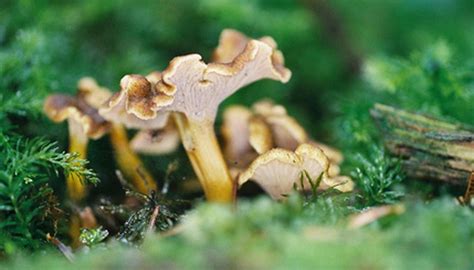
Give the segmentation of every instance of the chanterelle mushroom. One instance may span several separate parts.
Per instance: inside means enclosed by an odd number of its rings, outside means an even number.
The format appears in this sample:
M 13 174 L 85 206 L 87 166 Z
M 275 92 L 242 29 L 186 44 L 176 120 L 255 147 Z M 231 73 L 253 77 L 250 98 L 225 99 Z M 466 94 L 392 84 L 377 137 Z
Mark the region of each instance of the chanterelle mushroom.
M 131 115 L 143 121 L 155 121 L 165 116 L 169 112 L 173 112 L 174 118 L 179 130 L 184 147 L 187 152 L 197 176 L 200 180 L 207 198 L 211 201 L 230 202 L 233 198 L 233 182 L 217 142 L 213 126 L 218 106 L 221 102 L 240 88 L 260 79 L 267 78 L 287 82 L 292 73 L 284 67 L 282 54 L 276 50 L 275 44 L 270 45 L 266 42 L 255 40 L 249 40 L 242 51 L 235 56 L 229 63 L 212 63 L 206 64 L 201 61 L 201 55 L 193 54 L 174 58 L 166 69 L 161 74 L 162 79 L 158 83 L 153 84 L 143 76 L 135 75 L 126 75 L 121 82 L 122 91 L 112 98 L 107 106 L 100 111 L 105 118 L 112 118 L 112 111 L 126 111 Z
M 107 89 L 99 86 L 94 79 L 85 77 L 78 82 L 78 92 L 75 97 L 64 95 L 53 95 L 48 97 L 44 104 L 44 109 L 49 118 L 56 122 L 60 122 L 68 118 L 70 140 L 69 149 L 70 152 L 77 152 L 81 158 L 86 158 L 88 141 L 89 138 L 96 139 L 102 137 L 105 133 L 110 132 L 111 138 L 111 142 L 115 151 L 115 157 L 120 168 L 124 174 L 141 193 L 148 193 L 156 188 L 156 184 L 149 173 L 145 170 L 137 155 L 130 149 L 124 128 L 119 124 L 109 122 L 99 115 L 97 108 L 111 96 L 111 92 Z M 72 175 L 67 177 L 67 188 L 69 197 L 75 201 L 81 200 L 85 195 L 85 187 L 79 177 Z
M 131 147 L 134 151 L 138 153 L 159 155 L 166 154 L 170 153 L 174 151 L 178 148 L 180 141 L 179 133 L 172 121 L 169 122 L 165 128 L 157 130 L 142 130 L 137 133 L 133 138 L 130 143 Z
M 273 199 L 282 199 L 294 189 L 294 187 L 307 189 L 321 177 L 322 180 L 319 186 L 320 189 L 326 189 L 332 187 L 342 191 L 346 191 L 352 187 L 345 185 L 352 185 L 352 181 L 346 182 L 346 178 L 329 178 L 327 172 L 329 165 L 328 159 L 322 150 L 309 144 L 301 144 L 294 152 L 287 150 L 277 148 L 269 151 L 261 155 L 251 163 L 248 169 L 242 172 L 238 178 L 238 184 L 241 185 L 251 179 L 258 183 Z M 308 181 L 313 181 L 312 184 Z
M 132 185 L 140 192 L 144 194 L 147 194 L 156 189 L 156 183 L 151 175 L 145 168 L 137 154 L 131 149 L 125 129 L 122 124 L 111 122 L 110 125 L 110 140 L 115 153 L 115 158 L 119 168 L 127 180 L 130 180 Z M 94 79 L 90 78 L 82 78 L 78 84 L 78 96 L 83 99 L 96 110 L 112 96 L 112 92 L 106 88 L 100 87 Z M 159 76 L 159 73 L 153 73 L 148 76 Z
M 90 138 L 97 139 L 107 132 L 110 126 L 108 122 L 99 115 L 96 110 L 82 99 L 65 95 L 52 95 L 47 98 L 44 104 L 44 111 L 50 119 L 56 122 L 61 122 L 67 119 L 69 131 L 69 152 L 74 153 L 78 153 L 79 158 L 86 158 L 88 139 Z M 67 178 L 67 191 L 69 198 L 75 201 L 79 201 L 86 195 L 85 186 L 81 177 L 71 173 Z
M 262 153 L 271 148 L 280 148 L 293 151 L 300 145 L 304 143 L 309 143 L 321 149 L 329 159 L 330 163 L 329 172 L 329 176 L 334 177 L 339 175 L 339 165 L 342 161 L 343 157 L 341 153 L 333 148 L 318 142 L 311 140 L 302 126 L 292 117 L 288 115 L 286 110 L 283 106 L 275 104 L 267 99 L 254 104 L 251 109 L 241 106 L 231 106 L 224 110 L 224 114 L 223 123 L 221 129 L 224 141 L 225 148 L 225 157 L 232 168 L 246 168 L 252 160 Z M 265 125 L 270 134 L 267 134 L 265 141 L 271 144 L 263 146 L 251 142 L 255 140 L 255 132 L 251 133 L 254 119 L 259 119 L 261 125 Z M 259 132 L 261 137 L 263 132 Z
M 295 185 L 299 185 L 300 178 L 305 181 L 309 181 L 302 175 L 306 172 L 309 177 L 315 181 L 320 177 L 326 178 L 327 171 L 329 163 L 327 158 L 319 148 L 313 147 L 307 144 L 303 144 L 297 148 L 294 152 L 282 149 L 273 149 L 261 155 L 251 163 L 248 169 L 241 173 L 238 179 L 238 184 L 241 185 L 251 179 L 258 183 L 273 199 L 281 199 L 292 191 Z

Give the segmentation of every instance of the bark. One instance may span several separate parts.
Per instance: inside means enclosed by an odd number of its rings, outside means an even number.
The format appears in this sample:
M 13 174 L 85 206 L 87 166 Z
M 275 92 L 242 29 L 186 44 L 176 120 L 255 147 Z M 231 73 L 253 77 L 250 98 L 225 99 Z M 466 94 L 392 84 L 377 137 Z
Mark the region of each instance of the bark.
M 474 170 L 474 128 L 460 123 L 450 123 L 421 115 L 408 112 L 384 105 L 376 104 L 371 111 L 371 114 L 383 136 L 384 144 L 391 153 L 400 157 L 405 171 L 408 176 L 415 178 L 427 179 L 440 181 L 458 186 L 467 186 L 470 175 Z

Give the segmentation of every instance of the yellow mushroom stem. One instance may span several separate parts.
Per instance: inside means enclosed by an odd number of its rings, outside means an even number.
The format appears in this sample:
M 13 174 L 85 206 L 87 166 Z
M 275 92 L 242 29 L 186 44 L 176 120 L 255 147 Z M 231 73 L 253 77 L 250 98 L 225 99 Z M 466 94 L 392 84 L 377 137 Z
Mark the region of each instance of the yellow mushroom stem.
M 69 153 L 77 153 L 78 157 L 82 159 L 86 159 L 87 153 L 88 137 L 82 130 L 79 124 L 73 120 L 68 120 L 69 134 Z M 86 187 L 82 176 L 74 173 L 67 175 L 66 183 L 67 185 L 67 192 L 68 196 L 72 201 L 77 202 L 81 200 L 85 197 L 86 193 Z
M 130 149 L 129 141 L 124 127 L 120 124 L 114 123 L 111 128 L 110 135 L 111 143 L 115 153 L 115 158 L 119 168 L 127 180 L 130 180 L 132 184 L 136 189 L 138 191 L 144 194 L 148 194 L 152 191 L 156 191 L 157 188 L 156 183 L 153 179 L 150 173 L 146 170 L 137 154 Z
M 213 120 L 205 120 L 199 121 L 187 118 L 183 113 L 173 113 L 174 119 L 180 133 L 181 139 L 196 174 L 204 190 L 205 195 L 207 199 L 212 202 L 231 202 L 234 200 L 233 183 L 232 179 L 220 148 L 214 130 Z

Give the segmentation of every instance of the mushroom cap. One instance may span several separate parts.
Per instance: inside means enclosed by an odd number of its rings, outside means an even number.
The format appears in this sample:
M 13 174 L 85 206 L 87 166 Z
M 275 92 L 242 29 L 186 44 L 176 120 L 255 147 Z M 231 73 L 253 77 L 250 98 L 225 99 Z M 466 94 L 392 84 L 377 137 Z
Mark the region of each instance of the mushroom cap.
M 217 48 L 213 51 L 212 61 L 216 63 L 231 63 L 237 56 L 243 52 L 246 46 L 250 39 L 242 33 L 236 30 L 232 29 L 224 29 L 221 33 L 219 40 L 219 44 Z M 284 59 L 283 55 L 281 51 L 277 50 L 277 44 L 274 39 L 268 36 L 264 36 L 258 40 L 266 44 L 272 48 L 273 52 L 271 58 L 272 61 L 275 66 L 280 69 L 284 69 Z
M 221 127 L 221 131 L 225 146 L 224 150 L 224 154 L 226 158 L 230 163 L 233 168 L 242 168 L 248 166 L 252 160 L 256 158 L 257 156 L 269 150 L 273 147 L 271 131 L 269 127 L 260 116 L 253 116 L 250 110 L 243 106 L 233 105 L 225 109 L 223 115 L 223 123 Z
M 284 67 L 283 60 L 280 53 L 278 57 L 274 57 L 275 49 L 264 41 L 250 40 L 246 44 L 244 49 L 229 63 L 212 63 L 206 64 L 201 61 L 201 56 L 196 54 L 175 57 L 161 74 L 161 80 L 154 85 L 143 76 L 135 75 L 126 75 L 121 82 L 121 91 L 110 99 L 108 105 L 99 111 L 107 119 L 120 120 L 126 124 L 126 114 L 130 114 L 134 117 L 149 122 L 158 118 L 166 118 L 165 113 L 171 111 L 181 112 L 191 119 L 201 121 L 206 120 L 214 121 L 218 106 L 221 102 L 240 88 L 260 79 L 267 78 L 287 82 L 291 76 L 291 72 Z M 153 123 L 153 128 L 157 127 Z
M 148 129 L 157 129 L 162 128 L 167 124 L 169 117 L 169 112 L 160 112 L 158 113 L 151 109 L 156 106 L 153 102 L 153 98 L 156 94 L 151 83 L 146 77 L 139 75 L 127 75 L 122 78 L 120 83 L 121 91 L 116 93 L 99 109 L 99 113 L 106 119 L 113 122 L 123 123 L 127 128 Z M 149 77 L 152 81 L 156 74 Z
M 272 116 L 283 116 L 287 115 L 287 111 L 284 106 L 276 104 L 271 100 L 269 99 L 264 99 L 257 102 L 252 105 L 252 110 L 257 114 L 261 115 L 265 117 Z
M 302 126 L 292 117 L 288 115 L 285 108 L 280 105 L 276 105 L 268 99 L 255 103 L 252 108 L 256 114 L 262 115 L 267 123 L 269 124 L 273 137 L 275 146 L 281 148 L 291 150 L 295 150 L 299 145 L 308 141 L 308 135 Z
M 347 176 L 341 176 L 337 175 L 339 176 L 329 177 L 324 177 L 319 187 L 319 189 L 327 189 L 333 187 L 337 190 L 341 191 L 342 192 L 349 192 L 353 190 L 355 185 L 351 178 Z
M 152 84 L 156 84 L 157 83 L 162 79 L 162 75 L 161 72 L 157 71 L 154 71 L 146 75 L 146 79 Z
M 175 151 L 179 147 L 180 139 L 179 133 L 171 120 L 168 125 L 164 129 L 158 130 L 142 130 L 138 132 L 130 142 L 131 148 L 136 152 L 145 154 L 156 155 L 161 155 L 168 154 Z
M 238 179 L 238 184 L 241 185 L 251 179 L 258 183 L 273 199 L 281 199 L 292 191 L 295 185 L 299 186 L 300 179 L 309 184 L 307 177 L 302 177 L 302 173 L 306 172 L 309 177 L 314 180 L 318 179 L 321 175 L 326 176 L 329 164 L 328 159 L 319 148 L 306 144 L 301 144 L 294 152 L 282 149 L 273 149 L 261 155 L 251 163 L 248 169 L 241 173 Z
M 243 106 L 234 105 L 226 108 L 223 113 L 223 123 L 221 127 L 221 131 L 224 142 L 224 154 L 227 160 L 233 165 L 239 167 L 246 166 L 253 157 L 249 157 L 249 153 L 253 152 L 252 146 L 251 146 L 249 141 L 250 133 L 248 122 L 252 114 L 250 110 Z
M 93 107 L 97 109 L 104 103 L 112 96 L 112 92 L 108 89 L 104 87 L 99 86 L 96 80 L 90 77 L 84 77 L 79 80 L 77 85 L 78 91 L 78 97 L 83 100 L 88 104 Z
M 309 143 L 323 150 L 323 151 L 329 159 L 331 163 L 338 165 L 341 164 L 344 158 L 341 152 L 338 150 L 332 147 L 322 143 L 312 140 L 310 140 Z
M 256 40 L 252 40 L 247 43 L 245 48 L 232 62 L 227 64 L 215 63 L 206 64 L 201 61 L 201 56 L 196 54 L 179 57 L 174 58 L 167 69 L 162 74 L 163 78 L 161 82 L 156 85 L 159 92 L 163 94 L 157 96 L 156 100 L 163 100 L 163 102 L 155 102 L 165 110 L 182 112 L 189 118 L 200 120 L 207 119 L 215 119 L 218 105 L 225 99 L 241 88 L 253 82 L 264 78 L 268 78 L 285 82 L 289 80 L 291 73 L 288 69 L 275 66 L 272 62 L 271 58 L 273 53 L 273 49 L 265 43 Z M 173 102 L 167 106 L 168 98 L 172 98 Z
M 262 154 L 274 147 L 273 146 L 272 135 L 271 130 L 267 123 L 266 123 L 262 117 L 254 116 L 249 119 L 249 142 L 252 147 L 258 154 Z
M 98 114 L 97 110 L 80 98 L 58 94 L 47 97 L 44 104 L 43 109 L 48 117 L 55 122 L 61 122 L 67 119 L 74 128 L 74 132 L 80 132 L 90 138 L 97 139 L 104 135 L 108 131 L 110 126 L 108 122 Z
M 219 44 L 214 51 L 212 57 L 212 61 L 216 63 L 230 63 L 244 50 L 246 45 L 249 40 L 247 36 L 240 32 L 233 29 L 225 29 L 220 33 Z

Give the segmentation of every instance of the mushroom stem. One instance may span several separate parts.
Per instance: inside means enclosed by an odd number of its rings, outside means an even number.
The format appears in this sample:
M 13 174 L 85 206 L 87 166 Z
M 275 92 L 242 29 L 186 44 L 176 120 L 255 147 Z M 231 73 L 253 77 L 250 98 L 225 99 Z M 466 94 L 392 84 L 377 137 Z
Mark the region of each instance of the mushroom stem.
M 110 135 L 111 143 L 115 152 L 115 158 L 118 165 L 125 178 L 130 180 L 133 186 L 140 192 L 144 194 L 149 194 L 153 190 L 157 189 L 156 183 L 153 179 L 150 173 L 146 170 L 137 154 L 131 150 L 125 128 L 120 124 L 114 123 L 111 128 Z
M 230 174 L 222 153 L 217 141 L 212 120 L 198 120 L 187 118 L 183 113 L 173 113 L 174 119 L 179 131 L 185 149 L 191 162 L 195 172 L 204 190 L 207 200 L 214 202 L 232 202 L 234 198 L 233 189 L 233 181 Z
M 73 121 L 69 121 L 69 153 L 78 153 L 78 158 L 85 159 L 87 154 L 88 137 L 82 132 L 78 132 L 77 129 L 80 128 L 78 124 Z M 82 176 L 72 173 L 68 175 L 66 180 L 68 197 L 74 202 L 78 202 L 84 198 L 86 194 L 86 186 L 84 182 Z

